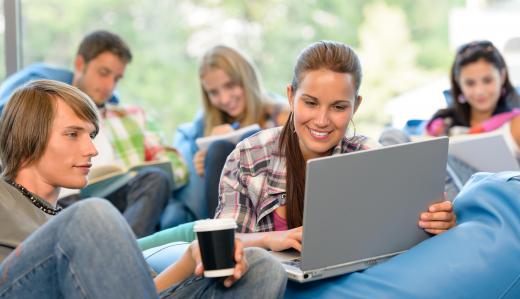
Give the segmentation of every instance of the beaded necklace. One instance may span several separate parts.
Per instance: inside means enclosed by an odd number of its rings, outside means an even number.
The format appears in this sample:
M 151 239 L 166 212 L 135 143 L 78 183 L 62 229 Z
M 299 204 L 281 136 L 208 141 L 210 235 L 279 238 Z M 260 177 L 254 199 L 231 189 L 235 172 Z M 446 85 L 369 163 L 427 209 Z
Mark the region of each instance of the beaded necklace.
M 55 215 L 62 211 L 62 209 L 59 205 L 55 209 L 50 207 L 42 200 L 40 198 L 29 191 L 26 188 L 19 184 L 11 180 L 4 180 L 9 184 L 16 188 L 25 197 L 30 200 L 32 204 L 44 212 L 51 215 Z

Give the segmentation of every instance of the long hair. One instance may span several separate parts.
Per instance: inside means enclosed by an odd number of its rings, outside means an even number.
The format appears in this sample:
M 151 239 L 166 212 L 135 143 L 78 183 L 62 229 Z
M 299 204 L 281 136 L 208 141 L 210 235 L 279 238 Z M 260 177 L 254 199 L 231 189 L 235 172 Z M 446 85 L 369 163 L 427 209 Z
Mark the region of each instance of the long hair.
M 239 52 L 227 46 L 216 46 L 209 50 L 202 58 L 199 69 L 199 77 L 201 82 L 204 75 L 209 71 L 217 69 L 222 70 L 231 78 L 232 82 L 242 87 L 244 91 L 246 103 L 244 113 L 236 119 L 233 118 L 211 104 L 208 93 L 206 92 L 201 83 L 201 89 L 203 101 L 203 106 L 205 114 L 205 120 L 204 135 L 209 135 L 212 129 L 216 126 L 223 124 L 229 124 L 235 121 L 240 121 L 243 125 L 248 125 L 257 123 L 263 128 L 263 121 L 264 105 L 269 101 L 263 90 L 260 77 L 253 64 L 249 61 Z
M 353 76 L 355 83 L 355 96 L 357 97 L 362 78 L 362 72 L 360 62 L 354 50 L 348 46 L 339 42 L 331 41 L 320 41 L 310 45 L 301 52 L 298 57 L 295 65 L 291 87 L 294 93 L 295 93 L 304 77 L 309 71 L 324 69 L 340 73 L 348 73 Z M 284 126 L 281 134 L 280 147 L 280 152 L 284 154 L 286 161 L 287 174 L 286 181 L 287 219 L 288 229 L 302 226 L 303 216 L 303 201 L 304 197 L 306 164 L 302 153 L 299 146 L 299 140 L 295 130 L 293 113 L 291 113 L 288 120 Z
M 502 91 L 496 107 L 492 114 L 494 115 L 500 113 L 510 111 L 514 105 L 518 105 L 519 101 L 519 96 L 510 81 L 506 63 L 503 57 L 492 43 L 488 41 L 476 41 L 463 45 L 457 50 L 455 58 L 451 68 L 450 79 L 452 102 L 448 108 L 442 109 L 435 113 L 432 119 L 441 118 L 451 118 L 452 120 L 450 127 L 457 126 L 464 126 L 469 127 L 471 123 L 471 109 L 470 104 L 466 102 L 460 104 L 459 99 L 463 94 L 461 89 L 459 80 L 461 69 L 466 66 L 482 59 L 491 64 L 500 72 L 505 74 L 505 80 L 501 87 Z

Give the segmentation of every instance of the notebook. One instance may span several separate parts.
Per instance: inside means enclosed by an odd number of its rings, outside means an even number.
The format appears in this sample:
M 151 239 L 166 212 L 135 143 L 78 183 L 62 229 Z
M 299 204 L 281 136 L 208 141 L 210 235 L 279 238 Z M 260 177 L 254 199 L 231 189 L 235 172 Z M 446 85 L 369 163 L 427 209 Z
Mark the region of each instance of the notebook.
M 429 234 L 417 226 L 419 214 L 443 196 L 448 148 L 448 138 L 442 137 L 428 140 L 395 145 L 374 149 L 310 160 L 307 163 L 304 205 L 302 253 L 296 258 L 295 252 L 271 252 L 282 261 L 290 279 L 302 282 L 311 281 L 364 269 L 379 263 L 406 250 L 429 237 Z
M 236 144 L 243 138 L 244 134 L 254 131 L 259 131 L 260 129 L 259 124 L 254 124 L 245 127 L 234 130 L 225 134 L 219 135 L 210 136 L 198 138 L 195 141 L 197 146 L 199 150 L 206 150 L 212 142 L 220 140 L 226 140 L 234 144 Z

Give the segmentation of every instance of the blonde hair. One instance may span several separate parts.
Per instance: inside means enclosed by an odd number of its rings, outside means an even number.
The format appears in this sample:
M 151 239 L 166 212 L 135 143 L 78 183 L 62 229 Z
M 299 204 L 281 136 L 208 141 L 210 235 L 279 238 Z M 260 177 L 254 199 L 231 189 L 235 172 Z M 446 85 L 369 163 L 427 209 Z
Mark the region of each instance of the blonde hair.
M 21 168 L 39 160 L 45 152 L 50 135 L 56 111 L 57 100 L 63 100 L 81 119 L 91 122 L 95 127 L 95 134 L 99 129 L 99 119 L 96 106 L 88 96 L 78 89 L 67 84 L 50 80 L 36 80 L 29 83 L 16 90 L 10 98 L 3 111 L 0 122 L 0 161 L 2 165 L 2 176 L 9 179 L 14 179 Z
M 227 46 L 216 46 L 209 50 L 202 58 L 199 69 L 199 77 L 202 83 L 202 78 L 208 71 L 216 69 L 221 69 L 231 78 L 232 82 L 241 86 L 244 90 L 246 105 L 244 113 L 238 119 L 234 119 L 211 104 L 208 93 L 206 92 L 201 83 L 201 89 L 203 100 L 203 104 L 205 115 L 205 122 L 204 135 L 209 135 L 212 129 L 216 126 L 239 120 L 242 124 L 247 125 L 257 123 L 262 127 L 264 122 L 263 116 L 265 105 L 269 100 L 264 94 L 259 75 L 252 63 L 245 58 L 241 53 Z

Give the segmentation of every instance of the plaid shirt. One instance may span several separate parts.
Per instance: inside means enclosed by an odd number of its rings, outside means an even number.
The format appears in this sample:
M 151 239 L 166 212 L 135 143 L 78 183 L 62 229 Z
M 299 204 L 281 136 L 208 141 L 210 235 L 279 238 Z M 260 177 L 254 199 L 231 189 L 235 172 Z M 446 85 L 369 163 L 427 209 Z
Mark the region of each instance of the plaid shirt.
M 222 173 L 219 191 L 219 204 L 216 214 L 216 218 L 232 218 L 236 220 L 238 226 L 237 231 L 242 233 L 274 231 L 274 223 L 272 213 L 279 207 L 285 204 L 286 180 L 286 170 L 285 159 L 279 150 L 279 143 L 282 127 L 265 130 L 241 142 L 229 156 Z M 367 137 L 357 136 L 352 139 L 343 138 L 339 144 L 333 149 L 333 155 L 366 149 Z
M 172 167 L 175 183 L 175 189 L 185 185 L 188 179 L 188 169 L 185 162 L 179 153 L 169 150 L 167 151 L 157 127 L 152 121 L 146 119 L 143 109 L 137 106 L 124 106 L 107 104 L 100 112 L 102 120 L 101 124 L 114 150 L 117 162 L 128 167 L 147 161 L 162 160 L 168 159 L 172 162 Z

